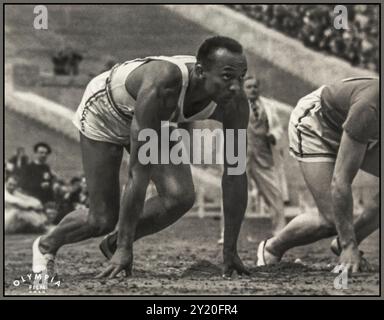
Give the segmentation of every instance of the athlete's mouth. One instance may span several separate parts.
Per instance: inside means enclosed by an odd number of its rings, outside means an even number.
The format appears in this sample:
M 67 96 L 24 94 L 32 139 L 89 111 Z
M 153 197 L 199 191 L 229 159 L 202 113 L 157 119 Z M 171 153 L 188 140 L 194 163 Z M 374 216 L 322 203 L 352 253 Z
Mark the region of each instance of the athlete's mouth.
M 233 91 L 230 91 L 226 92 L 223 96 L 223 97 L 228 98 L 232 98 L 235 94 Z

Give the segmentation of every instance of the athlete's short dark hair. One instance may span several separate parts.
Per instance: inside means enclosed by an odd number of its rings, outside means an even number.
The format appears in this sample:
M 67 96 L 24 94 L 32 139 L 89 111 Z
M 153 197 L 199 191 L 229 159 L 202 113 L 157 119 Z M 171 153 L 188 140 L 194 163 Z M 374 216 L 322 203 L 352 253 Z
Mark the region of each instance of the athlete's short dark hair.
M 212 55 L 217 50 L 223 48 L 233 53 L 237 53 L 242 54 L 243 52 L 243 48 L 240 43 L 233 39 L 228 37 L 220 36 L 215 36 L 205 40 L 202 44 L 198 50 L 197 55 L 197 62 L 199 62 L 205 67 L 209 68 L 212 62 L 213 62 Z
M 35 144 L 33 148 L 34 152 L 38 152 L 37 151 L 39 147 L 45 147 L 43 148 L 47 149 L 48 155 L 51 154 L 52 151 L 50 146 L 46 143 L 42 142 L 38 142 L 40 143 Z

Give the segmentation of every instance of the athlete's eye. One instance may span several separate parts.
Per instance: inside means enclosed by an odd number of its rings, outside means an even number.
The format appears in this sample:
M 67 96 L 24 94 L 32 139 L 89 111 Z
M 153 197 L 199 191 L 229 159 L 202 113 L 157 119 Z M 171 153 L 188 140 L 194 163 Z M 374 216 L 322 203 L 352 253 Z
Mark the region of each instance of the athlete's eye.
M 223 79 L 227 81 L 228 80 L 230 80 L 234 77 L 232 75 L 228 74 L 223 74 L 222 77 Z

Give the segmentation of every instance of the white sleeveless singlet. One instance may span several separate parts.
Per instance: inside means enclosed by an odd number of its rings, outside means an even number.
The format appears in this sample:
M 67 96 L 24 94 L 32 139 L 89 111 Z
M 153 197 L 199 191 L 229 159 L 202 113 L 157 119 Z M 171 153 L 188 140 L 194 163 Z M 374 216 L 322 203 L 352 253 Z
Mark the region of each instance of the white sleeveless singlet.
M 195 63 L 197 59 L 193 56 L 180 55 L 171 57 L 163 56 L 153 56 L 127 61 L 114 67 L 111 72 L 111 80 L 110 84 L 111 93 L 115 106 L 121 114 L 132 119 L 134 113 L 136 102 L 134 98 L 128 93 L 125 87 L 125 82 L 128 75 L 134 70 L 140 66 L 150 61 L 158 60 L 163 61 L 167 61 L 176 65 L 179 69 L 182 75 L 182 86 L 179 96 L 177 108 L 170 118 L 170 122 L 178 123 L 195 121 L 208 119 L 216 109 L 217 104 L 212 101 L 201 111 L 187 118 L 184 114 L 184 101 L 189 82 L 189 75 L 186 63 Z

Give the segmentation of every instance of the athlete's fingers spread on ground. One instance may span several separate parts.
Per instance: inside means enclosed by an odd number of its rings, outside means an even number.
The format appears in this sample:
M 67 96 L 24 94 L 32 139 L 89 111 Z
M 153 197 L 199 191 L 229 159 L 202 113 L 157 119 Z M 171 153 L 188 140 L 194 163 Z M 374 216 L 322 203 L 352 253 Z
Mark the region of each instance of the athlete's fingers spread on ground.
M 244 265 L 240 265 L 236 267 L 236 271 L 237 271 L 239 275 L 244 275 L 242 274 L 249 276 L 250 274 L 250 273 Z
M 244 275 L 249 275 L 249 273 L 242 263 L 236 263 L 234 266 L 234 268 L 239 276 L 240 275 L 246 274 Z
M 237 259 L 236 258 L 234 266 L 236 270 L 239 275 L 250 275 L 250 273 L 247 269 L 242 262 L 238 256 Z
M 233 267 L 229 267 L 225 269 L 224 270 L 222 277 L 226 279 L 231 279 L 234 271 L 236 271 L 239 276 L 245 275 L 249 276 L 250 274 L 250 273 L 244 266 L 240 265 L 237 265 Z
M 103 278 L 108 276 L 114 268 L 114 267 L 115 266 L 111 265 L 109 267 L 102 272 L 97 275 L 96 278 L 97 279 Z
M 352 273 L 356 273 L 360 271 L 360 269 L 359 264 L 354 264 L 352 267 Z
M 347 263 L 345 267 L 345 270 L 347 270 L 348 274 L 351 275 L 355 273 L 361 272 L 362 271 L 360 265 L 360 263 Z
M 347 264 L 342 264 L 343 268 L 342 267 L 341 272 L 347 272 L 349 274 L 353 273 L 352 272 L 352 265 L 349 263 L 345 263 Z
M 352 273 L 356 273 L 362 271 L 362 270 L 361 266 L 362 267 L 360 263 L 360 261 L 358 261 L 348 265 L 348 270 Z

